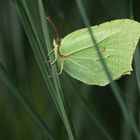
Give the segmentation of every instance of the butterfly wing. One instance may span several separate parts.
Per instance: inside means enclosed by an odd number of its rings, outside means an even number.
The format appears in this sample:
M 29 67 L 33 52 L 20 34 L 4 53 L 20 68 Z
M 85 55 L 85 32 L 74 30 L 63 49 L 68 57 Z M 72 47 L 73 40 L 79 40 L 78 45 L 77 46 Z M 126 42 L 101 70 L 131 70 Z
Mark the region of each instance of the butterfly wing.
M 113 80 L 117 79 L 123 75 L 128 74 L 132 71 L 132 67 L 131 67 L 133 55 L 140 36 L 140 23 L 130 20 L 124 19 L 126 20 L 116 20 L 111 22 L 107 22 L 102 24 L 98 26 L 93 26 L 92 29 L 98 45 L 105 61 L 107 65 L 112 76 Z M 93 44 L 90 36 L 86 28 L 73 32 L 64 38 L 60 47 L 60 53 L 66 56 L 63 62 L 63 68 L 68 74 L 77 79 L 87 84 L 94 85 L 98 85 L 103 86 L 109 84 L 110 82 L 107 77 L 99 57 L 96 51 L 95 45 Z

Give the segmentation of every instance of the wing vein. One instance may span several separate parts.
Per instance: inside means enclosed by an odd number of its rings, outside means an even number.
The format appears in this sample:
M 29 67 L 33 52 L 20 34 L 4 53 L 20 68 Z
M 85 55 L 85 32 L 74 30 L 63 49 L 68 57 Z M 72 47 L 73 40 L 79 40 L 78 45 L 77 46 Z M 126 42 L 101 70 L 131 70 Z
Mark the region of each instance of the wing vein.
M 96 80 L 98 83 L 98 80 L 96 79 L 94 79 L 96 78 L 92 76 L 95 75 L 94 73 L 85 67 L 81 65 L 75 61 L 73 61 L 73 60 L 69 58 L 70 59 L 66 59 L 68 60 L 82 68 L 88 71 L 90 74 L 93 80 Z

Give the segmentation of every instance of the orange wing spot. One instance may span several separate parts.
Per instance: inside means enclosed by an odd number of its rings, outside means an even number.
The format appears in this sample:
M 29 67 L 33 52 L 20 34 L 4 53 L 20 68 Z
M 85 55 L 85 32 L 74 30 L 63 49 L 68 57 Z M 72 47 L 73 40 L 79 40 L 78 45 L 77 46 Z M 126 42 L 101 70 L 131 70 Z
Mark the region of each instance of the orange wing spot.
M 105 52 L 106 50 L 105 46 L 104 48 L 103 46 L 101 49 L 102 52 Z

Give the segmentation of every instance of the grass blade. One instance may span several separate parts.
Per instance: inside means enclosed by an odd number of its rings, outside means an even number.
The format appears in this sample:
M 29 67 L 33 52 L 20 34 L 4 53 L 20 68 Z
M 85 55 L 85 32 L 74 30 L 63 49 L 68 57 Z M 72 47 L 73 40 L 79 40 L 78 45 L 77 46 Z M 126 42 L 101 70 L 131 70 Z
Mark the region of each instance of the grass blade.
M 136 138 L 139 139 L 140 139 L 140 134 L 138 129 L 134 120 L 134 118 L 128 109 L 122 97 L 121 98 L 121 93 L 119 88 L 115 82 L 112 82 L 111 85 L 112 91 L 113 89 L 114 96 L 115 96 L 122 111 L 124 117 L 127 122 L 132 129 Z M 96 50 L 101 61 L 107 76 L 110 81 L 112 81 L 111 74 L 110 74 L 108 69 L 99 50 L 99 48 L 94 37 L 90 28 L 90 25 L 85 11 L 83 6 L 82 1 L 78 0 L 76 0 L 77 5 L 80 13 L 85 25 L 86 26 L 88 30 L 90 35 L 91 35 L 91 38 L 93 42 L 93 44 L 96 44 L 97 45 Z
M 50 92 L 55 104 L 58 111 L 63 121 L 69 136 L 70 140 L 75 140 L 76 138 L 72 124 L 68 116 L 68 114 L 66 110 L 66 107 L 63 96 L 57 72 L 56 65 L 54 65 L 50 67 L 48 62 L 44 63 L 45 60 L 47 60 L 46 58 L 45 49 L 41 46 L 47 46 L 48 48 L 48 53 L 51 46 L 49 42 L 49 37 L 48 30 L 46 24 L 44 24 L 46 21 L 44 19 L 45 14 L 44 9 L 42 3 L 42 1 L 37 1 L 36 4 L 38 8 L 38 17 L 37 17 L 40 22 L 40 29 L 42 29 L 41 33 L 39 34 L 34 24 L 33 18 L 33 15 L 31 15 L 31 12 L 28 6 L 31 4 L 25 1 L 15 1 L 17 2 L 18 10 L 24 26 L 26 32 L 32 47 L 34 53 L 40 68 L 47 86 Z M 49 76 L 49 75 L 52 70 L 52 74 L 51 80 Z M 52 60 L 54 58 L 50 56 L 50 60 Z M 47 38 L 47 43 L 46 41 Z
M 33 108 L 31 104 L 28 101 L 24 95 L 20 90 L 15 87 L 17 87 L 12 81 L 9 77 L 9 76 L 6 71 L 3 65 L 2 64 L 1 62 L 0 64 L 0 78 L 5 85 L 10 89 L 12 94 L 20 101 L 25 108 L 31 115 L 36 122 L 42 129 L 47 138 L 49 138 L 53 140 L 54 138 L 53 133 L 51 131 L 42 120 L 37 113 Z

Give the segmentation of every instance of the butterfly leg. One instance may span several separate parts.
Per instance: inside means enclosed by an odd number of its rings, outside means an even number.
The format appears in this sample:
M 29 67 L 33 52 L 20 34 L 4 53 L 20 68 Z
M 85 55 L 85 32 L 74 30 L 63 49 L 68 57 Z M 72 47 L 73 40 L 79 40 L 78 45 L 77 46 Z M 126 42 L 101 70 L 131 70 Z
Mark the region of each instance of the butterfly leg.
M 64 61 L 62 61 L 60 68 L 60 72 L 57 74 L 60 75 L 62 73 L 63 69 Z
M 58 59 L 55 58 L 52 62 L 49 60 L 45 60 L 44 63 L 45 63 L 49 62 L 52 66 L 56 61 Z
M 54 60 L 55 61 L 50 62 L 52 66 L 57 60 L 56 56 Z
M 48 54 L 47 56 L 49 56 L 54 50 L 53 48 Z
M 50 62 L 52 66 L 57 60 L 57 57 L 55 55 L 55 59 L 51 62 L 50 60 L 47 62 Z M 49 56 L 54 50 L 53 48 L 48 54 L 47 56 Z

